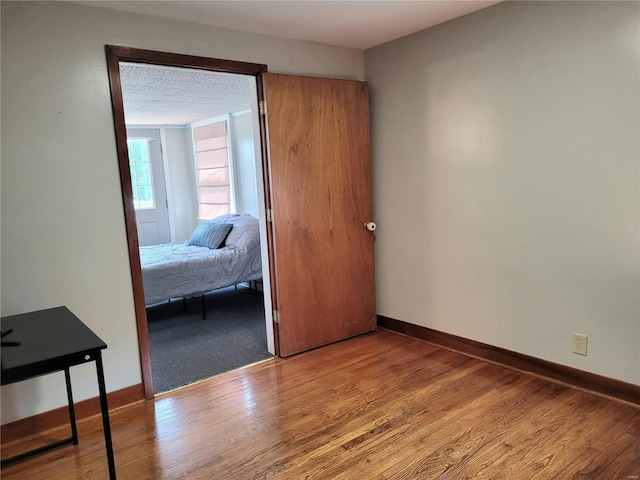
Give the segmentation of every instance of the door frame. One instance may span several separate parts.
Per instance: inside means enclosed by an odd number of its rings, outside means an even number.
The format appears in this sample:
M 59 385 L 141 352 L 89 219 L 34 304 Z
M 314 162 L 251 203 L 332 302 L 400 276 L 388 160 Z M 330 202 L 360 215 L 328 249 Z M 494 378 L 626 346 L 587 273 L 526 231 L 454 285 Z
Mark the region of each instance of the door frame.
M 126 140 L 127 139 L 119 63 L 130 62 L 206 70 L 216 72 L 250 75 L 255 77 L 258 103 L 264 100 L 262 74 L 267 72 L 267 65 L 163 52 L 111 45 L 105 45 L 118 161 L 131 273 L 138 340 L 144 395 L 147 400 L 154 398 L 148 329 L 142 273 L 139 252 L 139 246 Z M 265 206 L 270 209 L 270 186 L 266 153 L 266 128 L 264 115 L 258 115 L 260 126 L 260 150 L 262 154 L 262 162 Z M 271 225 L 267 222 L 267 248 L 270 260 L 273 255 Z M 276 296 L 273 268 L 270 261 L 271 299 L 274 306 Z M 277 324 L 273 321 L 275 354 L 279 355 L 279 345 Z

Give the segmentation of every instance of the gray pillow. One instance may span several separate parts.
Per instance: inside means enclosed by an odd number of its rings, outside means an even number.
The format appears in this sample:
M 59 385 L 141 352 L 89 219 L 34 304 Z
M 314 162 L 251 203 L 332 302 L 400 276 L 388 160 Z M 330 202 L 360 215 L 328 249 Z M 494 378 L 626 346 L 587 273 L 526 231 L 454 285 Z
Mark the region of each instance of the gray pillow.
M 205 247 L 212 249 L 216 249 L 220 247 L 231 230 L 233 226 L 232 224 L 224 223 L 217 223 L 205 222 L 198 225 L 192 234 L 188 242 L 189 245 Z

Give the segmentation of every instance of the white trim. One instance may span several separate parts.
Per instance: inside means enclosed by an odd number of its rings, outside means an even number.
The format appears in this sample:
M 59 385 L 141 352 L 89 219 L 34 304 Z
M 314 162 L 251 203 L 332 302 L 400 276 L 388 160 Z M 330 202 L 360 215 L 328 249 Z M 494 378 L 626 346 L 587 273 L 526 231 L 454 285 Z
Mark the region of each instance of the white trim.
M 229 165 L 230 200 L 230 213 L 241 213 L 243 212 L 238 212 L 236 194 L 238 191 L 238 184 L 236 178 L 236 158 L 233 145 L 233 141 L 231 115 L 227 114 L 225 119 L 227 127 L 227 146 Z
M 134 140 L 132 139 L 141 140 L 145 140 L 149 142 L 157 140 L 155 137 L 141 136 L 127 136 L 127 140 Z
M 225 114 L 218 116 L 209 118 L 188 124 L 193 128 L 191 129 L 196 128 L 208 125 L 212 123 L 214 123 L 228 120 L 229 114 Z
M 253 137 L 256 180 L 256 192 L 258 204 L 259 220 L 261 257 L 263 277 L 263 298 L 265 313 L 265 318 L 267 342 L 267 350 L 273 355 L 275 355 L 275 341 L 273 321 L 273 308 L 271 298 L 270 269 L 268 244 L 267 239 L 267 228 L 264 179 L 267 173 L 263 171 L 262 152 L 262 141 L 260 129 L 260 119 L 258 113 L 258 106 L 257 87 L 256 82 L 251 82 L 251 111 L 253 131 Z
M 252 108 L 248 108 L 250 109 L 247 109 L 235 112 L 230 113 L 230 116 L 233 116 L 243 114 L 250 113 L 254 110 Z
M 126 128 L 129 129 L 147 129 L 168 128 L 172 128 L 181 129 L 188 128 L 190 124 L 186 123 L 188 124 L 180 125 L 161 125 L 155 124 L 151 125 L 135 124 L 126 124 Z
M 191 166 L 193 185 L 195 196 L 194 194 L 195 206 L 194 204 L 195 212 L 195 219 L 198 224 L 200 222 L 199 215 L 199 203 L 198 180 L 197 170 L 196 147 L 194 131 L 194 125 L 190 124 L 189 127 L 189 132 L 191 143 Z

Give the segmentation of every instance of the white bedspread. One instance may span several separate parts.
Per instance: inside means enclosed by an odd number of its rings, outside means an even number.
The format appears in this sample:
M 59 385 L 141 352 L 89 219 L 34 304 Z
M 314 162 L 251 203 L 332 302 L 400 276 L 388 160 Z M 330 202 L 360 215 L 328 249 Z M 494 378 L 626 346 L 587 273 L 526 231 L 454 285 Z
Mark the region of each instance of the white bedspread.
M 213 250 L 206 247 L 189 246 L 186 242 L 182 242 L 140 247 L 140 251 L 146 306 L 173 298 L 194 295 L 252 280 L 262 279 L 260 248 L 260 238 L 257 220 L 249 215 L 244 215 L 227 215 L 218 218 L 215 222 L 233 223 L 234 226 L 226 240 L 223 248 Z

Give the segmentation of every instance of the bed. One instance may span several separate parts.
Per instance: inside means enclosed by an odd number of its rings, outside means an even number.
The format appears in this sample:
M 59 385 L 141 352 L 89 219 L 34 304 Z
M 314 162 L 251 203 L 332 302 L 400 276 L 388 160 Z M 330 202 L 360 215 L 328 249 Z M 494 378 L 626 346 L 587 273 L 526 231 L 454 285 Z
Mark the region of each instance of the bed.
M 211 222 L 233 225 L 220 248 L 212 249 L 207 247 L 190 245 L 187 241 L 140 247 L 140 253 L 146 306 L 175 298 L 199 295 L 217 289 L 262 279 L 259 228 L 257 219 L 248 214 L 230 214 L 218 217 Z

